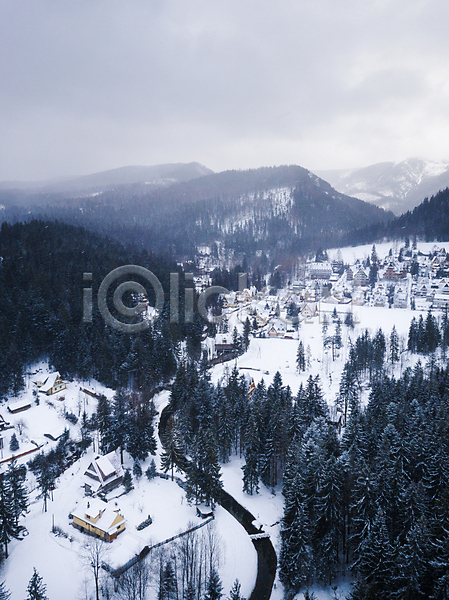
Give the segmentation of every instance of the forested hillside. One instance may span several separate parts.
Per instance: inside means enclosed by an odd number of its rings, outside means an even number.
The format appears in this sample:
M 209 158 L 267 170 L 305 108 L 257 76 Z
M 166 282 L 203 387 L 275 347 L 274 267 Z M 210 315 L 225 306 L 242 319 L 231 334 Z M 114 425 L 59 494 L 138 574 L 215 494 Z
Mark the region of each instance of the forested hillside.
M 2 351 L 0 359 L 0 394 L 16 393 L 23 384 L 23 370 L 31 362 L 44 358 L 65 376 L 94 377 L 113 387 L 126 384 L 133 378 L 139 387 L 151 388 L 175 372 L 174 344 L 189 331 L 176 326 L 169 327 L 164 319 L 156 319 L 147 330 L 131 336 L 114 330 L 107 326 L 98 311 L 95 296 L 103 277 L 114 268 L 128 264 L 141 265 L 154 272 L 167 292 L 169 287 L 169 273 L 179 268 L 147 253 L 131 251 L 118 243 L 79 228 L 56 222 L 33 221 L 26 224 L 3 224 L 0 231 L 0 336 Z M 92 323 L 83 323 L 83 288 L 92 286 L 94 295 Z M 198 344 L 198 331 L 194 336 L 195 327 L 190 325 L 192 345 Z M 83 272 L 92 272 L 92 283 L 83 282 Z
M 81 199 L 56 202 L 54 198 L 41 197 L 41 206 L 33 197 L 32 208 L 23 209 L 23 196 L 16 192 L 18 206 L 13 206 L 14 198 L 4 202 L 3 218 L 9 220 L 30 218 L 29 214 L 43 218 L 58 219 L 108 234 L 121 241 L 180 258 L 195 258 L 198 245 L 219 245 L 230 254 L 244 252 L 250 260 L 258 250 L 269 254 L 274 261 L 278 255 L 302 252 L 338 244 L 342 236 L 354 227 L 354 223 L 368 225 L 389 219 L 393 216 L 372 205 L 339 193 L 328 184 L 305 169 L 295 165 L 240 171 L 229 171 L 205 176 L 149 191 L 145 187 L 125 186 Z
M 449 188 L 446 188 L 430 198 L 425 198 L 420 205 L 388 223 L 380 223 L 355 230 L 346 236 L 345 242 L 349 244 L 370 243 L 384 238 L 393 239 L 408 237 L 415 237 L 427 241 L 445 241 L 449 239 Z

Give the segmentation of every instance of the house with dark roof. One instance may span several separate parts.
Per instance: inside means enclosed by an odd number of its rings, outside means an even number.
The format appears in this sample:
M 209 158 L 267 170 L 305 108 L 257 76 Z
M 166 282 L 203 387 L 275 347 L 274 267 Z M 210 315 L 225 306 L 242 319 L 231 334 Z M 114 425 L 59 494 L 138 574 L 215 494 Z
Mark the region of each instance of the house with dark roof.
M 90 463 L 83 476 L 83 483 L 86 495 L 94 495 L 100 492 L 107 492 L 121 484 L 124 473 L 119 457 L 115 451 L 103 456 L 99 455 Z

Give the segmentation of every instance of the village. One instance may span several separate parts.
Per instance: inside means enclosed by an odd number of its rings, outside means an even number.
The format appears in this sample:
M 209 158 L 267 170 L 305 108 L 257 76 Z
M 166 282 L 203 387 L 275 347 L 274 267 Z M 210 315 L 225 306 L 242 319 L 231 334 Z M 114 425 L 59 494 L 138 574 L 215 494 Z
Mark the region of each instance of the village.
M 259 292 L 254 286 L 230 293 L 223 300 L 223 317 L 213 344 L 205 344 L 210 359 L 233 354 L 232 330 L 236 322 L 241 325 L 249 318 L 254 336 L 259 337 L 298 339 L 298 326 L 316 317 L 320 322 L 336 312 L 342 321 L 346 318 L 356 318 L 358 306 L 423 311 L 445 310 L 449 303 L 449 254 L 445 247 L 427 244 L 427 248 L 413 250 L 404 246 L 382 244 L 380 248 L 384 255 L 376 252 L 377 262 L 374 269 L 371 263 L 372 249 L 365 248 L 365 257 L 356 259 L 349 263 L 343 260 L 341 250 L 333 251 L 333 258 L 321 262 L 311 261 L 298 264 L 294 275 L 281 290 L 268 285 Z M 195 278 L 198 289 L 204 289 L 210 281 L 210 273 L 213 267 L 203 246 L 203 259 L 200 263 L 202 273 Z
M 387 334 L 396 326 L 404 350 L 411 319 L 415 312 L 433 310 L 439 315 L 449 299 L 448 256 L 445 248 L 423 247 L 413 256 L 399 260 L 401 249 L 391 252 L 386 244 L 377 248 L 379 262 L 376 280 L 371 286 L 370 269 L 364 257 L 371 254 L 372 248 L 362 248 L 351 263 L 352 248 L 344 252 L 341 259 L 307 263 L 284 289 L 258 291 L 253 288 L 231 293 L 225 298 L 222 323 L 218 323 L 216 336 L 204 338 L 203 347 L 214 366 L 211 372 L 213 382 L 225 381 L 233 367 L 246 376 L 250 387 L 264 379 L 268 384 L 277 372 L 293 392 L 311 375 L 323 381 L 323 393 L 335 425 L 341 430 L 341 413 L 336 405 L 341 374 L 350 342 L 367 327 L 373 334 L 378 326 Z M 67 598 L 88 597 L 89 576 L 74 559 L 91 539 L 101 539 L 108 550 L 103 562 L 113 571 L 121 568 L 146 548 L 165 547 L 169 553 L 175 539 L 193 528 L 203 532 L 215 527 L 221 545 L 220 576 L 227 590 L 237 578 L 241 582 L 243 596 L 250 597 L 257 571 L 257 556 L 250 538 L 238 522 L 218 505 L 212 521 L 202 519 L 207 508 L 188 506 L 182 487 L 162 471 L 160 463 L 161 444 L 158 438 L 152 478 L 146 475 L 153 457 L 142 462 L 142 476 L 133 478 L 133 487 L 127 491 L 124 485 L 125 473 L 133 469 L 133 460 L 125 453 L 123 465 L 117 452 L 101 454 L 98 436 L 94 436 L 85 454 L 73 454 L 69 467 L 58 477 L 45 511 L 38 483 L 30 470 L 27 475 L 30 502 L 21 539 L 10 542 L 10 556 L 3 566 L 2 576 L 17 599 L 22 597 L 33 566 L 50 582 L 49 597 L 58 597 L 51 570 L 56 567 L 65 579 L 75 582 Z M 35 456 L 55 449 L 63 436 L 68 434 L 72 440 L 79 440 L 82 415 L 94 415 L 99 396 L 104 395 L 112 402 L 115 391 L 93 381 L 64 380 L 44 362 L 31 366 L 25 378 L 25 389 L 0 407 L 0 469 L 6 470 L 12 458 L 25 465 Z M 255 515 L 258 523 L 279 551 L 279 521 L 282 515 L 283 500 L 280 490 L 261 489 L 255 497 L 242 491 L 241 471 L 244 461 L 238 456 L 222 467 L 223 487 Z M 338 320 L 342 323 L 342 346 L 335 354 L 325 344 L 324 323 L 332 330 Z M 251 325 L 250 344 L 245 352 L 234 355 L 233 329 L 241 336 L 248 319 Z M 307 350 L 307 368 L 303 374 L 296 369 L 296 355 L 299 341 Z M 403 350 L 394 372 L 398 375 L 416 359 Z M 155 407 L 159 414 L 169 401 L 169 390 L 155 395 Z M 283 588 L 278 581 L 271 597 L 280 600 Z M 27 564 L 27 575 L 23 576 L 23 564 Z

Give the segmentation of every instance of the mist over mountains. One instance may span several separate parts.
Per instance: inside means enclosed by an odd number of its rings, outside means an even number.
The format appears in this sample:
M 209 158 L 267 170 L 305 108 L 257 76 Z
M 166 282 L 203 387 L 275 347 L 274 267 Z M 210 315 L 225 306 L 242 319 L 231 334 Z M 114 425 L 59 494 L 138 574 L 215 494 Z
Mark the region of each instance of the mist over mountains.
M 353 169 L 318 171 L 317 174 L 342 193 L 362 199 L 384 209 L 392 211 L 396 215 L 400 215 L 414 208 L 424 200 L 449 186 L 449 162 L 440 162 L 416 158 L 410 158 L 404 161 L 379 163 L 358 169 Z
M 21 199 L 25 197 L 39 199 L 41 195 L 53 195 L 71 198 L 96 194 L 124 186 L 143 186 L 143 189 L 149 190 L 189 180 L 213 173 L 213 171 L 196 162 L 188 163 L 165 164 L 152 166 L 127 166 L 83 176 L 70 178 L 61 178 L 54 180 L 29 182 L 19 181 L 6 181 L 0 182 L 0 190 L 14 191 Z
M 392 214 L 371 204 L 338 192 L 327 183 L 306 169 L 296 165 L 214 173 L 196 163 L 188 165 L 164 165 L 143 172 L 138 168 L 130 168 L 93 175 L 79 180 L 58 184 L 61 191 L 57 193 L 54 187 L 52 192 L 2 189 L 0 193 L 0 202 L 4 205 L 3 218 L 10 221 L 34 218 L 61 220 L 107 234 L 123 242 L 156 252 L 168 253 L 180 260 L 194 259 L 199 245 L 220 246 L 224 256 L 241 253 L 251 256 L 261 252 L 274 256 L 303 252 L 323 246 L 336 245 L 354 225 L 367 226 L 393 218 Z M 73 197 L 73 190 L 79 190 L 83 185 L 89 188 L 89 194 Z M 154 178 L 149 182 L 136 181 L 143 176 Z M 169 175 L 177 175 L 169 182 Z M 103 191 L 91 192 L 102 187 Z
M 229 266 L 244 259 L 257 263 L 256 257 L 264 256 L 265 263 L 285 263 L 299 255 L 342 244 L 374 242 L 385 237 L 407 235 L 443 239 L 446 229 L 446 194 L 438 196 L 438 202 L 428 201 L 418 210 L 404 212 L 399 207 L 418 204 L 419 193 L 429 190 L 429 197 L 449 182 L 449 165 L 418 159 L 410 159 L 401 163 L 382 163 L 362 169 L 325 173 L 335 184 L 363 198 L 357 198 L 337 190 L 324 179 L 302 167 L 295 165 L 244 170 L 234 170 L 215 173 L 199 163 L 157 165 L 152 167 L 130 166 L 58 182 L 16 183 L 14 188 L 7 182 L 0 183 L 1 220 L 11 222 L 35 219 L 58 220 L 98 232 L 148 252 L 165 254 L 179 261 L 196 260 L 199 247 L 209 247 L 223 263 Z M 405 213 L 401 219 L 395 218 L 391 211 L 384 209 L 387 205 Z M 432 212 L 437 205 L 439 218 L 436 224 Z

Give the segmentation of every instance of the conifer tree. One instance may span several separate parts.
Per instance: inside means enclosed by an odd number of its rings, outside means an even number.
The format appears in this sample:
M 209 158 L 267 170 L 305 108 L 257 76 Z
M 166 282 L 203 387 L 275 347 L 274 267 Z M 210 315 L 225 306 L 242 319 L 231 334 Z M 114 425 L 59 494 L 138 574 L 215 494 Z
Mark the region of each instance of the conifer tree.
M 155 478 L 157 474 L 156 465 L 154 459 L 152 459 L 150 465 L 145 472 L 146 475 L 149 481 L 150 481 Z
M 133 465 L 133 473 L 136 478 L 136 479 L 140 479 L 140 478 L 142 475 L 142 469 L 140 463 L 138 459 L 135 459 Z
M 28 584 L 27 591 L 27 596 L 26 600 L 48 600 L 46 593 L 46 586 L 43 581 L 43 578 L 39 574 L 35 568 L 34 568 L 32 576 Z
M 163 438 L 163 451 L 161 455 L 161 467 L 165 474 L 170 470 L 172 481 L 173 479 L 173 474 L 175 467 L 177 471 L 181 471 L 185 465 L 184 462 L 184 457 L 183 448 L 178 430 L 173 415 L 168 420 Z
M 291 483 L 288 490 L 283 492 L 286 497 L 281 529 L 281 550 L 279 562 L 280 577 L 289 598 L 295 596 L 303 585 L 311 582 L 313 573 L 313 558 L 310 545 L 310 528 L 302 497 L 299 471 Z
M 393 364 L 399 360 L 399 337 L 397 333 L 396 326 L 395 328 L 394 324 L 390 336 L 390 346 L 389 351 L 390 349 L 389 355 L 391 363 Z
M 19 448 L 19 443 L 15 433 L 13 433 L 10 440 L 9 448 L 11 452 L 16 452 Z
M 16 528 L 19 524 L 19 519 L 26 511 L 28 507 L 28 491 L 25 484 L 26 472 L 26 468 L 24 465 L 18 466 L 15 457 L 8 464 L 7 476 L 11 492 L 12 509 L 13 511 Z
M 178 596 L 178 589 L 176 577 L 172 561 L 169 560 L 166 564 L 161 573 L 160 578 L 159 587 L 158 600 L 177 600 Z
M 251 330 L 251 326 L 248 316 L 245 321 L 244 325 L 242 341 L 242 345 L 244 350 L 246 351 L 249 345 L 250 340 L 249 338 Z
M 246 600 L 242 597 L 241 592 L 241 585 L 238 579 L 237 578 L 234 582 L 232 587 L 230 591 L 229 600 Z
M 298 371 L 301 372 L 306 370 L 306 363 L 304 346 L 302 340 L 300 340 L 298 345 L 296 362 Z
M 11 596 L 11 594 L 9 590 L 5 587 L 5 582 L 0 582 L 0 600 L 10 600 Z
M 220 600 L 222 596 L 222 589 L 223 587 L 221 581 L 217 572 L 215 569 L 212 569 L 209 578 L 206 592 L 203 600 Z
M 100 446 L 101 450 L 104 454 L 108 452 L 110 448 L 111 442 L 110 437 L 111 439 L 112 420 L 110 404 L 109 400 L 102 393 L 98 399 L 96 414 L 96 423 L 100 436 Z
M 123 388 L 119 388 L 114 395 L 112 416 L 111 439 L 111 448 L 115 450 L 119 447 L 120 451 L 121 462 L 123 465 L 123 453 L 127 442 L 129 427 L 129 402 L 128 397 Z
M 125 493 L 129 493 L 134 487 L 133 485 L 131 473 L 129 469 L 125 469 L 125 472 L 123 477 L 122 484 L 125 490 Z
M 259 489 L 259 471 L 260 439 L 258 426 L 254 414 L 251 414 L 248 425 L 247 436 L 245 440 L 245 449 L 244 453 L 245 459 L 245 464 L 243 468 L 243 490 L 247 493 L 251 495 L 255 493 L 257 494 Z
M 12 492 L 10 483 L 4 473 L 0 473 L 0 543 L 3 545 L 5 557 L 8 558 L 8 544 L 12 538 L 17 538 L 19 534 L 19 529 L 16 518 L 15 509 L 13 501 Z
M 354 329 L 354 321 L 352 312 L 347 312 L 345 316 L 344 323 L 349 329 Z

